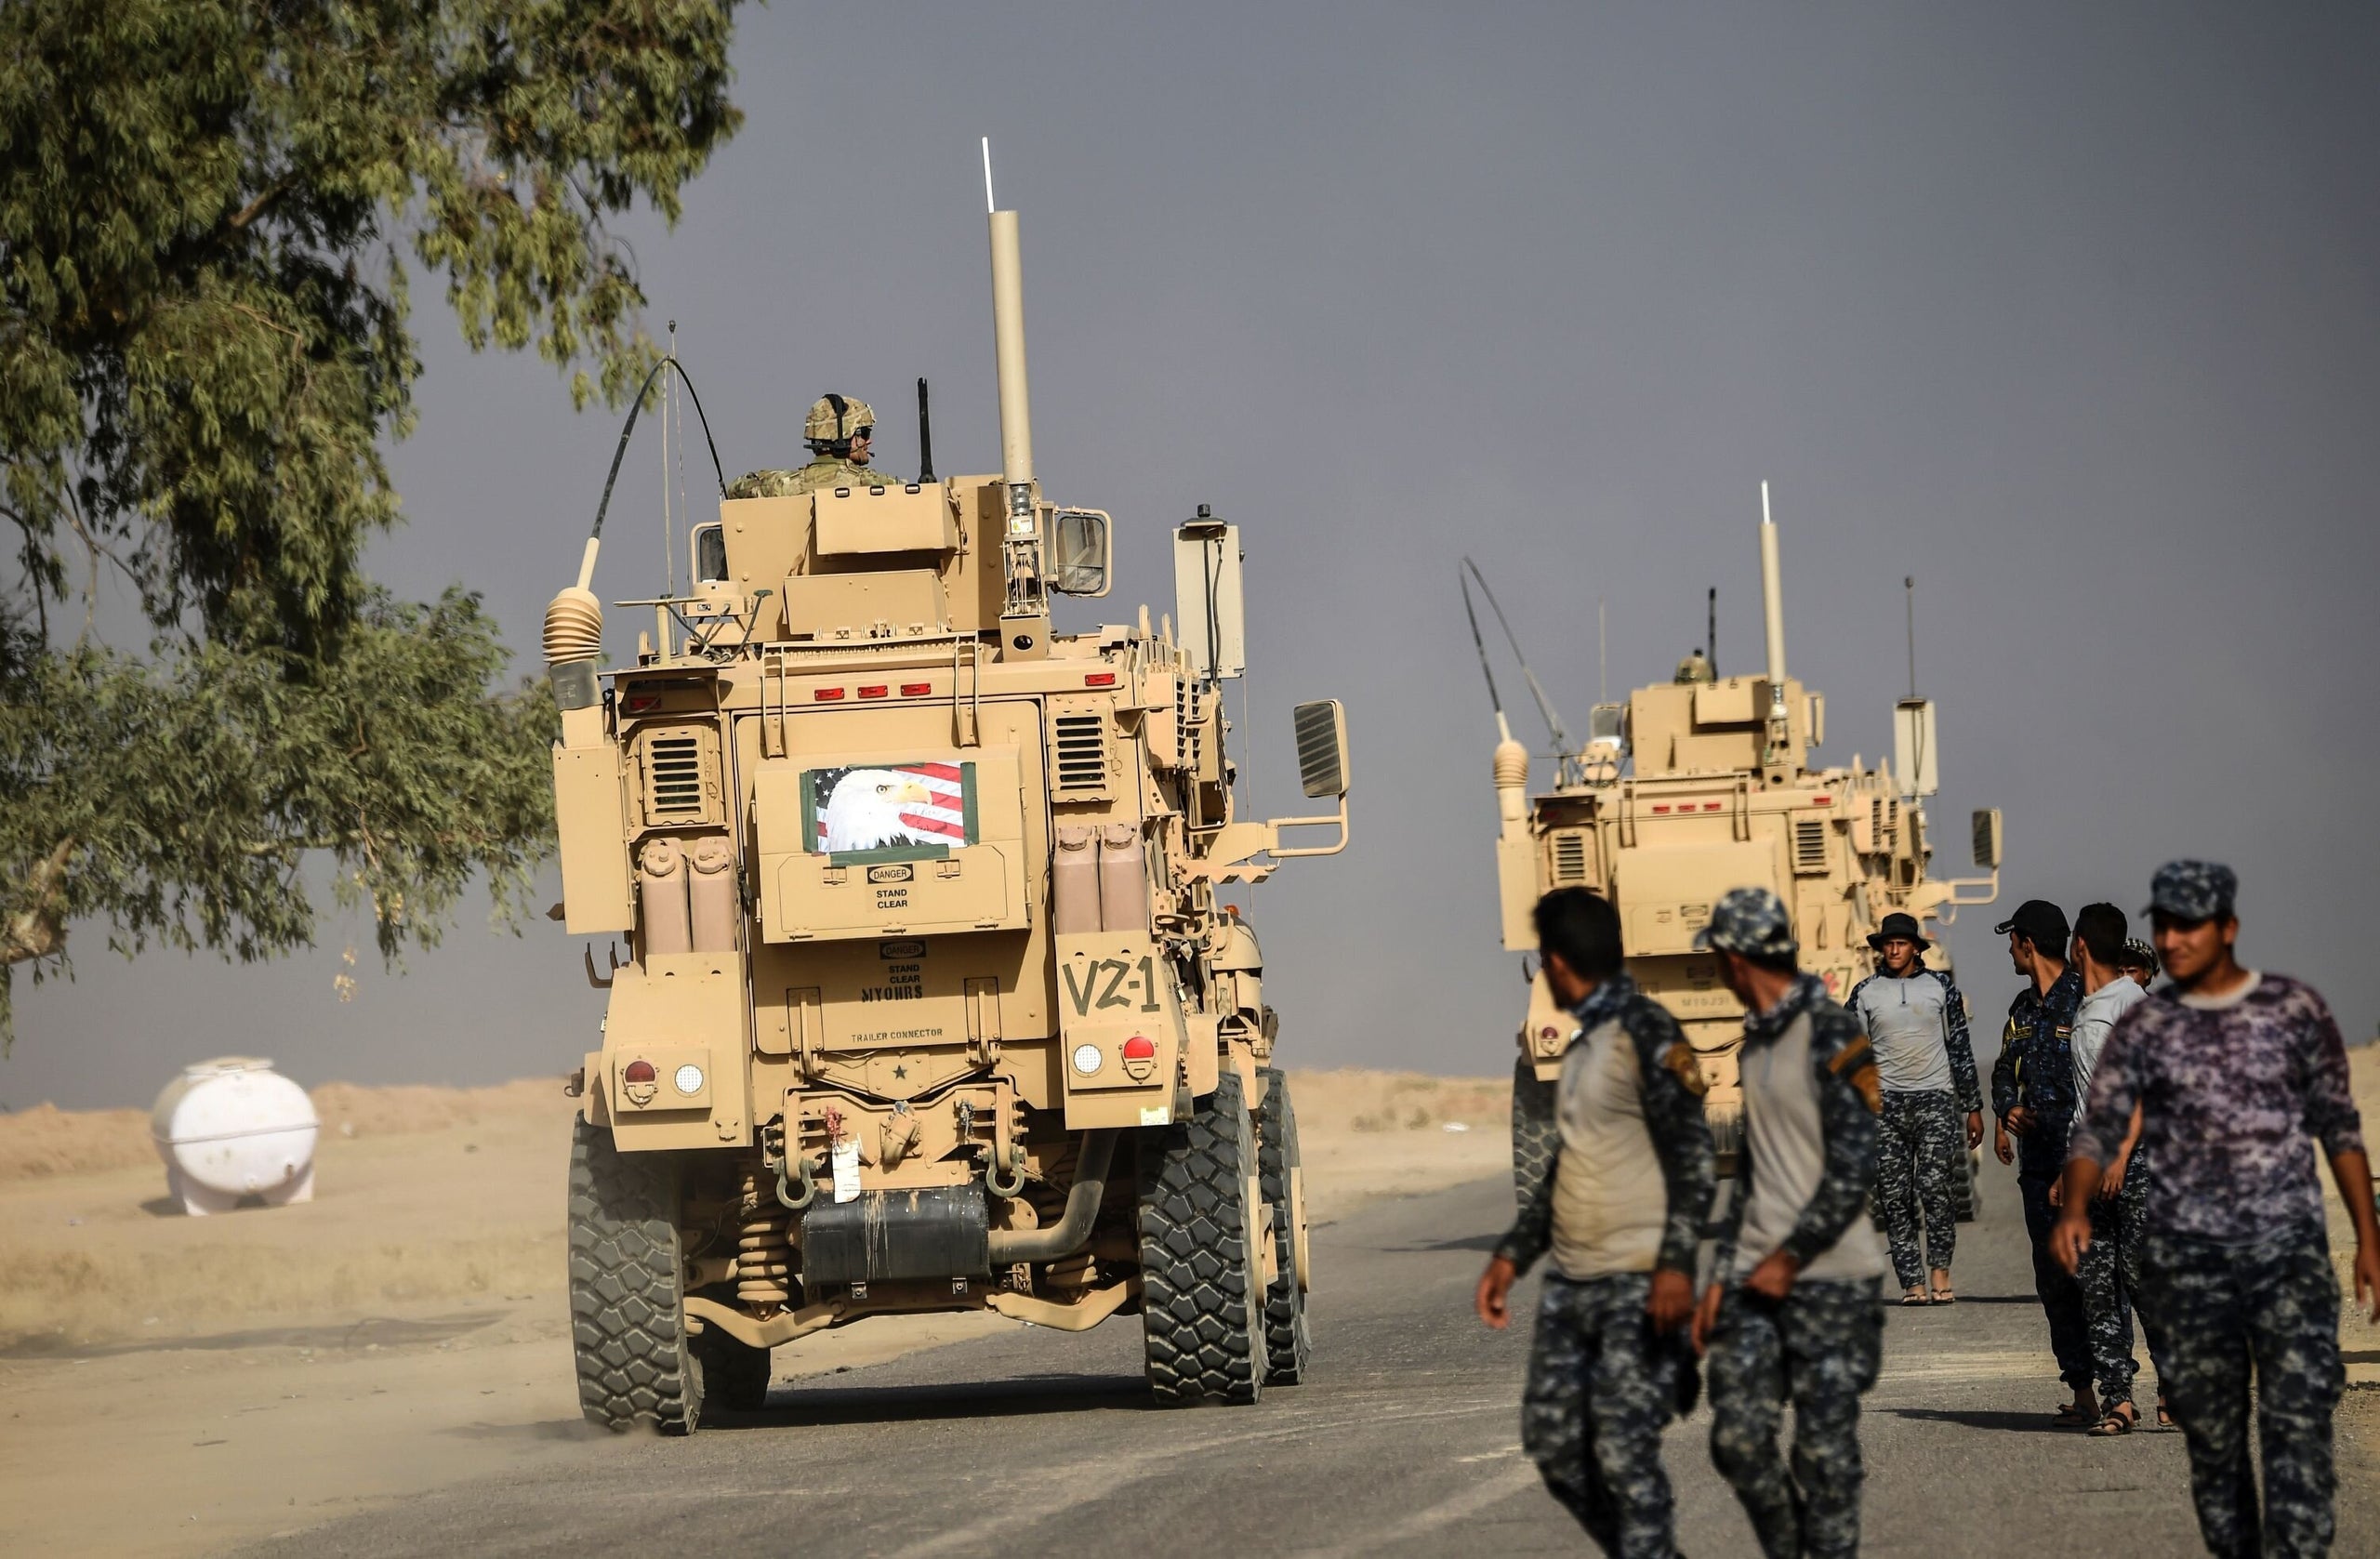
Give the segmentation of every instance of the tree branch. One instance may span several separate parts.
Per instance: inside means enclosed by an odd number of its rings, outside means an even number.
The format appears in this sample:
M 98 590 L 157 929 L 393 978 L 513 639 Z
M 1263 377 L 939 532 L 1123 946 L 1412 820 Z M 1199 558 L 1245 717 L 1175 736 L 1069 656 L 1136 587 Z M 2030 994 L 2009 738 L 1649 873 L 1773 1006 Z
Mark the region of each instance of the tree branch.
M 71 838 L 61 841 L 33 871 L 28 882 L 29 899 L 28 905 L 0 927 L 0 968 L 56 955 L 62 947 L 64 940 L 62 918 L 66 870 L 79 843 Z

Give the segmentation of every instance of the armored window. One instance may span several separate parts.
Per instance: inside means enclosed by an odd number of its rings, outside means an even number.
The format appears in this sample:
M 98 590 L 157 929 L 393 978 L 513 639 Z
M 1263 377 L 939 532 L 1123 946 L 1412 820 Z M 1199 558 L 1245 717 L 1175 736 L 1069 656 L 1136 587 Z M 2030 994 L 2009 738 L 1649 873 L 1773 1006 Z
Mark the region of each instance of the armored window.
M 1793 869 L 1797 875 L 1822 875 L 1827 869 L 1827 822 L 1819 818 L 1803 818 L 1793 820 Z

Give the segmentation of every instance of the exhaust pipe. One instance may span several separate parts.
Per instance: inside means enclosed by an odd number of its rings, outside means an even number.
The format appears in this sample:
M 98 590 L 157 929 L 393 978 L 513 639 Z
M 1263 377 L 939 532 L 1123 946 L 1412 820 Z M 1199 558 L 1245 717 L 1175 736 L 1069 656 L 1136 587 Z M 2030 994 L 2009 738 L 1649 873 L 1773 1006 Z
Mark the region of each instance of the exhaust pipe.
M 1074 1254 L 1087 1243 L 1105 1190 L 1114 1150 L 1120 1128 L 1086 1132 L 1078 1155 L 1076 1174 L 1060 1221 L 1051 1226 L 1022 1230 L 990 1232 L 990 1261 L 995 1268 L 1021 1263 L 1051 1261 Z

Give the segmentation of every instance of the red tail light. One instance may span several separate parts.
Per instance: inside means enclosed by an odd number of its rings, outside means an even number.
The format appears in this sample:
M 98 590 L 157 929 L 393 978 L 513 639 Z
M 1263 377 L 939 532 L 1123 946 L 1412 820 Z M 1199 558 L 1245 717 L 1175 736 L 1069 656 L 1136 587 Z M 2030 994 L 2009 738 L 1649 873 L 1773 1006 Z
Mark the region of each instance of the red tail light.
M 1147 1037 L 1135 1036 L 1126 1039 L 1121 1046 L 1121 1056 L 1128 1061 L 1141 1061 L 1153 1060 L 1157 1052 L 1156 1043 Z
M 813 691 L 813 700 L 820 702 L 841 701 L 844 696 L 844 690 L 839 686 L 835 688 L 818 688 Z
M 657 1075 L 654 1066 L 648 1061 L 640 1059 L 628 1063 L 622 1070 L 622 1080 L 630 1084 L 647 1084 L 655 1082 Z
M 919 697 L 929 695 L 932 691 L 932 684 L 928 682 L 901 683 L 901 695 L 905 697 Z
M 1085 685 L 1089 687 L 1113 687 L 1117 681 L 1117 677 L 1114 672 L 1088 674 L 1085 679 Z
M 890 688 L 884 684 L 862 685 L 857 689 L 858 696 L 863 699 L 876 699 L 887 697 Z

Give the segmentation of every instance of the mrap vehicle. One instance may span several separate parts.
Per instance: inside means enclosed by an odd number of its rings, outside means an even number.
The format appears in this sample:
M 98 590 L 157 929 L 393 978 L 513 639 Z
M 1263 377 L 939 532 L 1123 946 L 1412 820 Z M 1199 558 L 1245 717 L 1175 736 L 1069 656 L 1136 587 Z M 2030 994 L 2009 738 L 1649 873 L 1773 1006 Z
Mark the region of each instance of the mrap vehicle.
M 1934 704 L 1912 693 L 1895 706 L 1895 760 L 1827 767 L 1810 761 L 1825 733 L 1825 698 L 1786 672 L 1779 548 L 1764 483 L 1760 538 L 1766 655 L 1761 675 L 1718 677 L 1710 644 L 1685 658 L 1670 681 L 1637 688 L 1626 702 L 1595 705 L 1587 741 L 1573 744 L 1524 662 L 1524 673 L 1554 737 L 1554 786 L 1531 794 L 1529 752 L 1513 734 L 1498 700 L 1499 742 L 1491 759 L 1499 822 L 1496 852 L 1502 944 L 1510 952 L 1535 952 L 1531 908 L 1544 892 L 1576 885 L 1608 899 L 1619 912 L 1628 971 L 1680 1023 L 1704 1073 L 1706 1111 L 1723 1172 L 1731 1172 L 1741 1136 L 1741 1006 L 1720 982 L 1712 956 L 1693 946 L 1718 897 L 1736 886 L 1772 888 L 1792 913 L 1803 968 L 1818 974 L 1838 1001 L 1877 964 L 1867 939 L 1894 910 L 1939 923 L 1997 897 L 2003 823 L 1996 809 L 1972 813 L 1973 861 L 1989 877 L 1949 880 L 1930 876 L 1933 845 L 1924 801 L 1938 789 Z M 1517 1037 L 1514 1142 L 1516 1172 L 1528 1176 L 1553 1148 L 1551 1089 L 1576 1026 L 1537 970 Z M 1948 969 L 1947 949 L 1928 937 L 1927 966 Z
M 628 943 L 588 977 L 610 988 L 600 1050 L 585 1056 L 570 1169 L 568 1286 L 581 1406 L 595 1422 L 691 1433 L 709 1403 L 748 1410 L 766 1396 L 772 1348 L 882 1315 L 981 1310 L 1069 1332 L 1137 1314 L 1150 1387 L 1164 1404 L 1247 1403 L 1307 1371 L 1307 1236 L 1297 1137 L 1256 931 L 1218 892 L 1346 845 L 1349 772 L 1343 708 L 1331 699 L 1295 706 L 1294 734 L 1308 817 L 1241 818 L 1220 685 L 1244 669 L 1240 537 L 1204 509 L 1174 533 L 1175 616 L 1053 635 L 1051 596 L 1106 594 L 1110 517 L 1045 501 L 1033 471 L 1015 213 L 990 218 L 1003 469 L 995 475 L 862 481 L 787 496 L 732 499 L 691 535 L 692 596 L 614 604 L 654 612 L 635 665 L 605 669 L 590 536 L 576 582 L 549 605 L 544 642 L 562 729 L 553 755 L 566 930 Z

